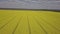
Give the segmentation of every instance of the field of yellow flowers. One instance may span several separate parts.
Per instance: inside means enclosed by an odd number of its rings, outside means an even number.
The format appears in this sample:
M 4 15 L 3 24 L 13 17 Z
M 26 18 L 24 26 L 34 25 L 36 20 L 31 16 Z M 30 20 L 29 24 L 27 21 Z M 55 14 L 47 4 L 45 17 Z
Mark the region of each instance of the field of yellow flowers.
M 25 10 L 0 10 L 0 34 L 60 34 L 60 12 L 46 11 L 39 11 Z

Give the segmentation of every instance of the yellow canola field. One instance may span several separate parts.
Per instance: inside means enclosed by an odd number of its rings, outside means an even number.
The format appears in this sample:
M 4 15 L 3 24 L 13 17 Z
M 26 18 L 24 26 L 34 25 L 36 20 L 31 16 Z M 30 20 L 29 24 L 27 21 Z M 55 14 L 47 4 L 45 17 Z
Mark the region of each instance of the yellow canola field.
M 56 12 L 48 11 L 40 11 L 26 10 L 0 10 L 0 34 L 60 34 L 60 12 Z

